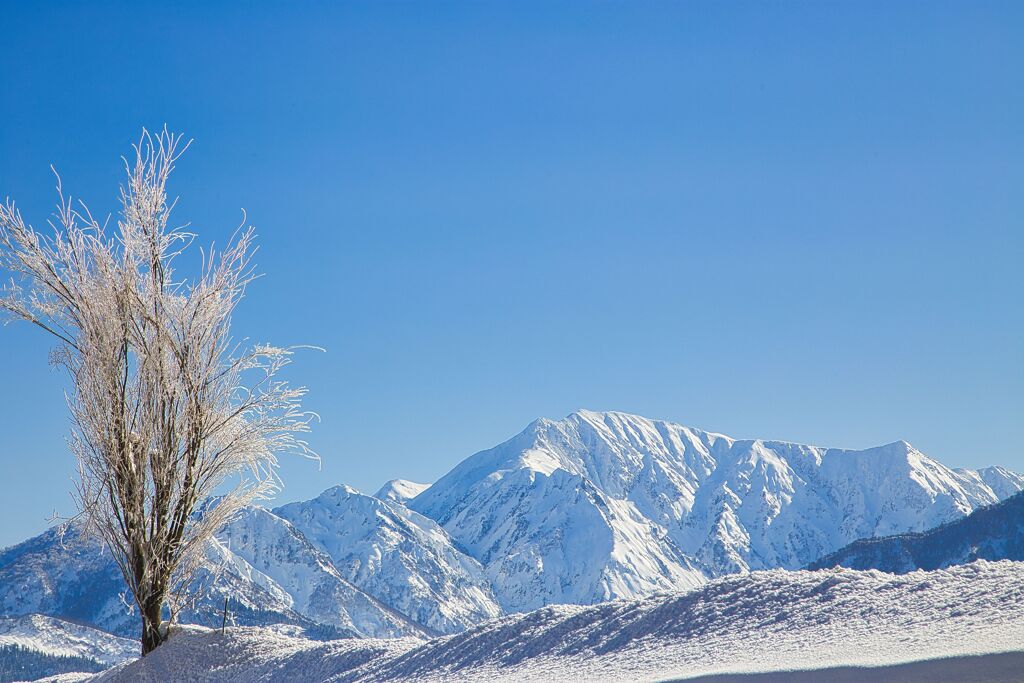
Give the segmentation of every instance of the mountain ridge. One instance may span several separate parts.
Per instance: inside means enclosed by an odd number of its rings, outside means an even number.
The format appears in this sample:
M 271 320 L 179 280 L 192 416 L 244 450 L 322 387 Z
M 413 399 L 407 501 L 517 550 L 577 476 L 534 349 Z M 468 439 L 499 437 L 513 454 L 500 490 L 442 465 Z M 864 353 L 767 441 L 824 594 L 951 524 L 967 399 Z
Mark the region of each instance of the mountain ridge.
M 213 590 L 183 619 L 199 624 L 213 624 L 227 596 L 239 624 L 279 624 L 323 636 L 420 637 L 461 631 L 498 616 L 553 604 L 588 604 L 697 587 L 721 575 L 773 568 L 797 569 L 859 538 L 924 530 L 959 518 L 1024 488 L 1024 477 L 1000 467 L 952 471 L 903 440 L 864 450 L 827 448 L 777 440 L 741 439 L 621 412 L 577 411 L 558 421 L 540 417 L 507 441 L 468 457 L 431 485 L 392 479 L 372 497 L 346 485 L 332 486 L 315 498 L 268 509 L 251 507 L 222 529 L 208 551 L 224 571 L 207 576 Z M 73 532 L 63 543 L 54 529 L 0 552 L 0 617 L 39 612 L 74 619 L 123 635 L 133 635 L 136 618 L 119 593 L 123 583 L 105 549 Z
M 857 538 L 928 528 L 1000 499 L 979 472 L 950 470 L 903 441 L 863 450 L 827 448 L 783 441 L 745 440 L 621 412 L 583 411 L 559 420 L 537 419 L 508 441 L 467 458 L 406 505 L 434 519 L 487 568 L 503 606 L 513 612 L 555 603 L 593 602 L 618 597 L 629 597 L 674 585 L 693 585 L 729 573 L 776 567 L 795 569 Z M 985 474 L 1005 492 L 1024 486 L 1020 476 L 996 468 Z M 578 533 L 560 517 L 569 506 L 573 508 Z

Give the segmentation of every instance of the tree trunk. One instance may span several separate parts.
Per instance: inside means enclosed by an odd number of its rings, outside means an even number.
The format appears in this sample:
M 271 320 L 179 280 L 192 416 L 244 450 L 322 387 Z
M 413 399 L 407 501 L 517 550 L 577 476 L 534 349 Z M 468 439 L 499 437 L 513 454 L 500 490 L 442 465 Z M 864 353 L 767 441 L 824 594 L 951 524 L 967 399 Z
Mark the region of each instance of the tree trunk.
M 166 634 L 162 626 L 162 619 L 163 595 L 149 599 L 141 609 L 142 624 L 142 656 L 145 656 L 164 642 Z

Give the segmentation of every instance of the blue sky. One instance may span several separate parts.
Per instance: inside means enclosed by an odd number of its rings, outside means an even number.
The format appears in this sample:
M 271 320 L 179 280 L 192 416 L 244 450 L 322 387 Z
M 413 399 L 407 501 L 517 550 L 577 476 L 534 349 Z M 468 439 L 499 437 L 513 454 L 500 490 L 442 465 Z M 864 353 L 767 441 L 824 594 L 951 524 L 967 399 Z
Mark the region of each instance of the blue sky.
M 463 458 L 512 436 L 536 416 L 559 417 L 577 408 L 625 410 L 735 435 L 860 448 L 904 438 L 951 466 L 1024 465 L 1018 429 L 1024 408 L 1022 261 L 1024 254 L 1024 7 L 1019 3 L 372 3 L 274 4 L 4 4 L 5 38 L 0 43 L 0 195 L 12 196 L 38 226 L 54 202 L 50 163 L 97 214 L 113 212 L 121 161 L 142 126 L 170 126 L 196 139 L 173 183 L 180 221 L 191 221 L 203 241 L 224 241 L 245 209 L 261 236 L 261 280 L 236 319 L 238 333 L 282 344 L 317 344 L 329 351 L 302 355 L 288 377 L 311 388 L 308 405 L 323 417 L 311 440 L 324 465 L 286 461 L 284 499 L 305 498 L 341 481 L 371 492 L 392 476 L 430 482 Z M 73 464 L 64 444 L 67 424 L 62 378 L 47 366 L 48 340 L 22 324 L 0 329 L 1 546 L 42 530 L 51 511 L 69 512 Z

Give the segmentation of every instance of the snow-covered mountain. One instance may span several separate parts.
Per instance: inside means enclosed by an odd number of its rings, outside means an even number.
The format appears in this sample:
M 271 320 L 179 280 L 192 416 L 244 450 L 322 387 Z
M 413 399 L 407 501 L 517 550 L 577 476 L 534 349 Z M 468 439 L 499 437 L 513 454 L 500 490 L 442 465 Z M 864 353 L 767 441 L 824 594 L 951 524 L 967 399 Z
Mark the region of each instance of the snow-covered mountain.
M 239 569 L 250 581 L 280 592 L 280 597 L 291 609 L 314 622 L 338 627 L 354 634 L 371 637 L 422 636 L 425 631 L 388 605 L 370 596 L 344 578 L 328 556 L 317 548 L 285 519 L 261 508 L 251 506 L 218 533 L 218 540 L 236 557 L 245 562 Z
M 223 599 L 228 596 L 236 623 L 246 625 L 287 624 L 318 636 L 420 637 L 461 631 L 499 615 L 554 604 L 587 604 L 696 587 L 723 574 L 770 568 L 797 569 L 860 538 L 919 531 L 956 519 L 1023 489 L 1024 477 L 1002 469 L 950 470 L 903 442 L 861 451 L 832 449 L 773 441 L 746 441 L 628 414 L 581 411 L 557 421 L 540 419 L 505 443 L 472 456 L 430 486 L 395 479 L 371 497 L 345 486 L 331 488 L 315 499 L 268 510 L 253 507 L 224 528 L 209 548 L 211 568 L 196 580 L 212 589 L 181 618 L 187 623 L 219 625 Z M 74 619 L 122 635 L 135 636 L 138 619 L 124 599 L 122 579 L 107 552 L 68 524 L 0 552 L 0 617 L 39 613 Z
M 1009 497 L 1024 489 L 1024 475 L 1019 474 L 998 466 L 991 466 L 976 471 L 964 469 L 954 470 L 959 474 L 972 479 L 979 479 L 993 491 L 1001 500 Z
M 22 543 L 0 551 L 0 617 L 19 617 L 36 613 L 56 616 L 81 623 L 91 624 L 101 629 L 125 636 L 132 636 L 137 628 L 137 620 L 120 596 L 126 589 L 118 568 L 101 544 L 82 535 L 78 526 L 71 524 L 62 524 Z
M 14 645 L 52 656 L 77 657 L 86 658 L 103 665 L 109 666 L 137 657 L 139 653 L 139 643 L 135 640 L 118 637 L 106 632 L 87 626 L 37 614 L 18 617 L 0 618 L 0 647 Z
M 895 573 L 905 573 L 919 569 L 932 570 L 970 562 L 979 559 L 1024 561 L 1024 493 L 1019 493 L 999 503 L 979 509 L 965 517 L 923 532 L 859 540 L 812 563 L 811 568 L 824 568 L 840 566 L 856 569 L 873 569 Z
M 903 442 L 860 451 L 824 448 L 776 441 L 742 440 L 625 413 L 578 411 L 559 421 L 539 419 L 509 441 L 468 458 L 407 505 L 438 522 L 468 553 L 482 562 L 501 604 L 507 611 L 521 611 L 547 604 L 591 603 L 618 597 L 633 597 L 663 588 L 691 586 L 728 573 L 776 567 L 796 569 L 859 538 L 923 530 L 960 517 L 1022 488 L 1021 476 L 994 467 L 980 472 L 949 469 Z
M 418 623 L 440 633 L 450 633 L 498 615 L 500 611 L 480 564 L 456 548 L 448 534 L 433 521 L 397 503 L 366 495 L 346 486 L 338 486 L 328 490 L 313 500 L 286 505 L 275 510 L 275 514 L 292 523 L 312 544 L 325 553 L 346 579 Z
M 719 673 L 786 672 L 767 680 L 902 681 L 1019 681 L 1024 657 L 1024 563 L 983 561 L 946 570 L 903 575 L 837 570 L 813 572 L 767 571 L 721 578 L 688 593 L 673 592 L 591 606 L 554 606 L 490 621 L 461 633 L 424 642 L 408 639 L 313 642 L 254 627 L 230 629 L 228 633 L 186 628 L 145 658 L 79 681 L 83 683 L 311 683 L 373 681 L 636 681 L 679 680 Z M 823 672 L 823 666 L 873 667 Z M 730 681 L 762 680 L 738 675 Z
M 138 656 L 139 646 L 137 641 L 118 637 L 91 627 L 36 614 L 0 619 L 0 681 L 31 680 L 45 676 L 72 671 L 99 671 Z
M 404 505 L 408 501 L 425 491 L 430 485 L 402 479 L 393 479 L 389 481 L 374 494 L 374 497 L 386 501 L 399 503 Z
M 111 556 L 101 543 L 84 535 L 77 524 L 65 523 L 52 528 L 38 536 L 0 552 L 0 616 L 44 614 L 87 624 L 124 637 L 137 637 L 138 617 L 119 570 Z M 190 623 L 211 624 L 219 623 L 224 597 L 229 597 L 232 611 L 241 623 L 262 624 L 284 623 L 310 627 L 317 623 L 292 610 L 293 599 L 282 589 L 220 543 L 215 541 L 208 548 L 209 567 L 199 572 L 196 581 L 209 589 L 181 616 Z
M 347 582 L 328 560 L 285 521 L 260 508 L 249 508 L 224 528 L 207 549 L 208 565 L 195 576 L 195 584 L 202 587 L 201 598 L 182 612 L 180 619 L 190 624 L 220 625 L 224 597 L 229 599 L 233 622 L 251 625 L 291 624 L 323 637 L 365 636 L 388 637 L 425 635 L 427 631 Z M 23 543 L 0 552 L 0 616 L 42 614 L 71 619 L 125 637 L 137 637 L 138 618 L 119 571 L 108 551 L 98 541 L 84 536 L 76 524 L 63 524 Z

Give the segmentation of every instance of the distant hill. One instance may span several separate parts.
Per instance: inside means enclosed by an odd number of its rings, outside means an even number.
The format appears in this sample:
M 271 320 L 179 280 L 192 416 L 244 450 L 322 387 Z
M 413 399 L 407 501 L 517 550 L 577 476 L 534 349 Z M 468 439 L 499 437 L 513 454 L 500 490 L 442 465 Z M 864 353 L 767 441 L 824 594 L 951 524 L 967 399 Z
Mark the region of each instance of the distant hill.
M 1024 560 L 1024 493 L 1019 493 L 1001 502 L 980 508 L 967 516 L 927 531 L 859 540 L 810 564 L 808 568 L 817 569 L 839 566 L 855 569 L 874 569 L 894 573 L 905 573 L 919 569 L 932 570 L 970 562 L 977 559 L 994 560 Z
M 36 680 L 41 677 L 70 672 L 96 672 L 138 656 L 139 642 L 119 637 L 91 627 L 45 616 L 33 614 L 14 618 L 0 618 L 0 682 Z

